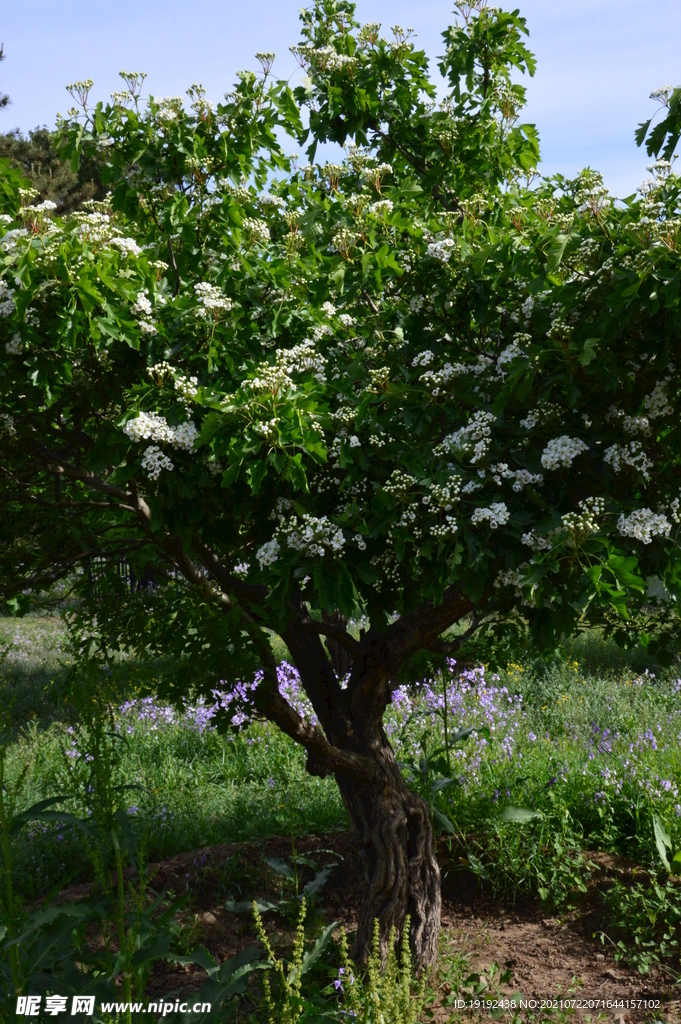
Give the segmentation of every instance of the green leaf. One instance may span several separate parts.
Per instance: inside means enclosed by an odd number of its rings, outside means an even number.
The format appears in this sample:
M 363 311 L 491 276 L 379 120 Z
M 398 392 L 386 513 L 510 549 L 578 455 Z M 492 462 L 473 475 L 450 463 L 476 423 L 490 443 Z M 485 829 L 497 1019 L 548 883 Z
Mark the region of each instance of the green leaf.
M 226 901 L 224 905 L 225 909 L 232 913 L 238 913 L 253 912 L 254 900 L 236 902 L 232 901 Z M 261 914 L 278 909 L 278 904 L 256 900 L 255 905 L 259 913 Z
M 599 342 L 599 338 L 588 338 L 584 343 L 584 345 L 579 357 L 579 361 L 582 366 L 587 366 L 596 358 Z
M 304 886 L 302 891 L 304 896 L 312 897 L 316 895 L 325 885 L 335 865 L 330 865 L 325 867 L 315 874 L 315 877 Z
M 664 825 L 659 817 L 656 814 L 653 818 L 653 823 L 656 845 L 660 859 L 666 870 L 671 871 L 669 860 L 667 855 L 667 851 L 672 849 L 671 839 Z
M 541 812 L 532 810 L 527 808 L 512 806 L 507 806 L 499 817 L 500 822 L 508 823 L 525 824 L 542 817 Z
M 295 879 L 295 871 L 287 862 L 280 858 L 270 858 L 268 857 L 263 859 L 274 871 L 292 881 Z
M 555 236 L 550 245 L 547 257 L 547 266 L 549 273 L 556 273 L 560 266 L 570 235 L 561 233 Z
M 249 480 L 249 484 L 252 494 L 257 494 L 267 474 L 267 462 L 264 460 L 260 460 L 250 464 L 247 469 L 247 476 Z
M 454 835 L 456 834 L 456 829 L 449 817 L 437 808 L 433 808 L 432 810 L 434 822 L 436 822 L 440 829 L 449 834 Z
M 304 955 L 300 972 L 301 976 L 308 972 L 321 957 L 329 942 L 334 931 L 338 926 L 338 921 L 335 921 L 326 927 L 315 943 L 313 949 Z

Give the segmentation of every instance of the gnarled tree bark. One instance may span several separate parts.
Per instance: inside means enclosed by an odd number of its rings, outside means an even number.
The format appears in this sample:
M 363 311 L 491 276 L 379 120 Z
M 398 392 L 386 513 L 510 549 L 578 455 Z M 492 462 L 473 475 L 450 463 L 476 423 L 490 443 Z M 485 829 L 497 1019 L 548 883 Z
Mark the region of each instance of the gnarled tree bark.
M 410 944 L 415 964 L 420 968 L 431 966 L 437 960 L 441 910 L 440 874 L 431 824 L 426 803 L 407 787 L 386 737 L 372 753 L 375 769 L 372 779 L 363 780 L 347 773 L 335 772 L 340 792 L 354 831 L 367 885 L 367 894 L 360 912 L 353 956 L 357 962 L 365 963 L 372 949 L 374 922 L 378 919 L 382 960 L 386 956 L 390 931 L 394 928 L 397 936 L 401 936 L 407 915 L 410 919 Z

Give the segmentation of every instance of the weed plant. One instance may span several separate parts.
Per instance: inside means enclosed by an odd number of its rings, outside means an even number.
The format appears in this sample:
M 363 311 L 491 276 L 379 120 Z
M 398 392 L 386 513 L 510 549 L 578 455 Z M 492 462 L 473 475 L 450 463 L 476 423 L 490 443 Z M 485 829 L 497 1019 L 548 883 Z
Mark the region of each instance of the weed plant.
M 650 669 L 594 635 L 575 643 L 564 661 L 548 665 L 510 665 L 505 672 L 489 673 L 483 667 L 459 673 L 456 665 L 415 687 L 397 690 L 384 722 L 409 782 L 427 798 L 435 827 L 451 838 L 454 865 L 462 859 L 497 891 L 512 897 L 529 892 L 558 907 L 570 906 L 589 878 L 589 850 L 607 850 L 621 854 L 649 869 L 650 884 L 609 892 L 613 943 L 642 970 L 675 956 L 679 918 L 676 882 L 661 861 L 654 821 L 662 824 L 673 850 L 681 849 L 681 684 L 674 673 Z M 347 826 L 335 783 L 307 775 L 301 750 L 270 726 L 241 717 L 239 730 L 217 731 L 215 709 L 199 703 L 174 710 L 154 697 L 156 666 L 121 665 L 109 731 L 116 748 L 116 785 L 126 797 L 120 807 L 136 847 L 151 861 L 214 843 L 290 834 L 295 833 L 323 833 Z M 56 688 L 65 669 L 59 630 L 53 620 L 0 621 L 8 651 L 0 670 L 9 734 L 4 770 L 9 789 L 21 782 L 17 810 L 59 794 L 69 794 L 62 819 L 35 821 L 12 837 L 13 879 L 18 898 L 32 900 L 65 880 L 95 878 L 95 860 L 84 862 L 82 834 L 65 816 L 87 816 L 87 797 L 77 779 L 90 757 L 91 738 L 69 709 L 49 707 L 49 687 Z M 282 664 L 280 683 L 304 716 L 313 714 L 297 690 L 294 671 Z M 226 895 L 237 900 L 252 895 L 227 882 Z

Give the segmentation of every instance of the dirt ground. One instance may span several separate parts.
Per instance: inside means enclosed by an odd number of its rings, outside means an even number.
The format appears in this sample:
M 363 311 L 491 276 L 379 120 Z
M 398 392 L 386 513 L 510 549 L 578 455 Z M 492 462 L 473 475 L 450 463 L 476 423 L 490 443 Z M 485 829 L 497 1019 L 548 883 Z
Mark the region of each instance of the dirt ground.
M 477 972 L 488 977 L 492 963 L 511 974 L 508 984 L 494 984 L 484 997 L 520 992 L 525 1000 L 535 1000 L 534 1017 L 538 1020 L 543 1000 L 575 999 L 574 1018 L 614 1020 L 624 1024 L 652 1021 L 681 1022 L 681 994 L 660 971 L 642 976 L 615 961 L 612 951 L 592 935 L 601 928 L 598 889 L 617 876 L 625 880 L 634 867 L 615 855 L 591 854 L 599 869 L 579 910 L 560 916 L 551 916 L 544 905 L 534 900 L 518 900 L 514 906 L 499 901 L 481 888 L 475 875 L 447 862 L 447 851 L 443 847 L 443 934 L 448 950 L 464 968 L 462 976 Z M 178 896 L 189 892 L 188 916 L 194 923 L 193 941 L 203 943 L 220 961 L 236 954 L 242 947 L 255 944 L 250 915 L 226 911 L 225 901 L 257 897 L 274 901 L 281 895 L 281 879 L 262 862 L 264 857 L 288 858 L 291 852 L 290 838 L 273 838 L 259 842 L 220 845 L 177 856 L 149 868 L 153 890 L 165 889 Z M 364 884 L 351 835 L 338 834 L 319 838 L 307 837 L 296 842 L 298 853 L 314 856 L 318 863 L 338 862 L 319 900 L 326 922 L 337 921 L 349 931 L 355 927 Z M 150 995 L 198 986 L 205 976 L 198 968 L 157 965 L 150 983 Z M 480 1014 L 436 1004 L 434 1021 L 476 1019 Z M 275 942 L 291 930 L 275 913 L 267 914 L 264 921 Z M 61 895 L 69 900 L 85 894 L 88 887 L 78 886 Z M 648 1005 L 631 1007 L 632 1000 L 647 1001 Z M 445 983 L 438 995 L 446 998 L 449 986 Z

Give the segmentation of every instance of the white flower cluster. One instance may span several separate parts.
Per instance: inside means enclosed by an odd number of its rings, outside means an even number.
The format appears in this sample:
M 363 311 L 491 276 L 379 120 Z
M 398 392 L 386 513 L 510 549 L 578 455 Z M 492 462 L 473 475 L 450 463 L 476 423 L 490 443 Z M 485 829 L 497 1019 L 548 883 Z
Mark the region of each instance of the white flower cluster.
M 136 301 L 131 307 L 131 313 L 139 318 L 139 326 L 143 333 L 152 334 L 156 334 L 157 330 L 155 325 L 151 319 L 152 309 L 152 305 L 148 297 L 148 292 L 146 289 L 138 293 Z
M 150 301 L 148 298 L 148 290 L 145 290 L 138 293 L 136 301 L 131 307 L 131 312 L 137 316 L 151 316 L 152 310 L 152 306 Z
M 124 259 L 131 255 L 136 257 L 141 255 L 143 251 L 134 239 L 127 237 L 114 237 L 110 239 L 109 244 L 119 249 Z
M 133 442 L 137 443 L 143 440 L 151 440 L 171 444 L 174 448 L 192 452 L 198 432 L 193 422 L 189 421 L 172 428 L 168 423 L 166 418 L 155 413 L 141 412 L 135 417 L 127 421 L 123 429 L 125 434 L 130 437 Z
M 638 441 L 631 441 L 628 445 L 622 446 L 615 444 L 608 448 L 604 454 L 604 461 L 612 466 L 614 472 L 618 473 L 622 471 L 623 465 L 628 466 L 640 472 L 645 481 L 650 481 L 650 471 L 654 463 L 647 455 L 643 449 L 642 443 Z
M 629 516 L 620 515 L 617 525 L 620 535 L 636 539 L 647 545 L 651 543 L 654 535 L 668 537 L 671 530 L 671 525 L 664 514 L 655 514 L 648 507 L 631 512 Z
M 448 263 L 456 251 L 457 244 L 453 238 L 445 238 L 430 243 L 427 247 L 426 252 L 426 256 L 435 259 L 444 264 Z
M 28 229 L 22 227 L 13 229 L 5 233 L 0 242 L 0 249 L 7 253 L 12 253 L 17 247 L 19 240 L 28 236 Z M 0 289 L 2 286 L 2 282 L 0 282 Z
M 195 376 L 187 377 L 179 373 L 174 380 L 174 387 L 185 405 L 187 407 L 191 401 L 195 398 L 198 392 L 198 378 Z
M 389 479 L 383 485 L 383 490 L 398 498 L 403 498 L 412 487 L 417 483 L 416 478 L 396 468 L 392 473 Z
M 278 438 L 278 419 L 275 417 L 267 421 L 264 420 L 253 422 L 253 428 L 256 433 L 268 442 L 275 442 Z
M 548 470 L 555 470 L 562 467 L 569 468 L 572 464 L 573 459 L 583 452 L 588 450 L 588 446 L 580 439 L 571 437 L 566 434 L 549 441 L 541 456 L 541 465 Z
M 275 537 L 261 546 L 256 553 L 256 558 L 259 563 L 261 571 L 266 567 L 272 564 L 278 560 L 280 548 L 279 542 Z
M 439 540 L 443 540 L 454 536 L 459 529 L 454 516 L 446 515 L 444 523 L 435 523 L 430 526 L 430 535 Z
M 295 47 L 291 47 L 291 51 L 303 66 L 311 62 L 317 66 L 320 70 L 341 71 L 346 68 L 353 68 L 356 64 L 356 58 L 345 54 L 340 54 L 331 46 L 315 47 L 310 44 L 302 44 Z
M 285 201 L 280 197 L 270 193 L 263 193 L 257 198 L 260 205 L 266 208 L 279 209 L 285 208 Z
M 474 525 L 488 521 L 491 529 L 495 529 L 506 524 L 510 518 L 510 514 L 504 502 L 499 503 L 493 503 L 487 508 L 475 508 L 470 522 Z
M 667 394 L 667 379 L 657 382 L 652 392 L 644 398 L 644 405 L 647 411 L 649 419 L 672 415 L 674 411 Z
M 445 437 L 441 445 L 437 446 L 434 450 L 435 455 L 457 452 L 467 452 L 473 446 L 473 455 L 470 461 L 472 465 L 484 458 L 488 451 L 491 443 L 491 425 L 497 418 L 491 413 L 477 410 L 469 423 L 452 434 Z
M 169 122 L 178 120 L 183 109 L 183 98 L 176 96 L 168 96 L 166 97 L 150 98 L 149 107 L 153 103 L 155 107 L 154 114 L 155 119 L 159 122 Z
M 429 487 L 430 494 L 422 499 L 423 504 L 430 504 L 431 500 L 447 512 L 451 511 L 454 504 L 460 500 L 461 485 L 461 481 L 459 477 L 453 475 L 446 484 L 431 483 Z
M 261 568 L 277 561 L 283 541 L 291 549 L 302 552 L 306 555 L 316 557 L 325 557 L 327 546 L 334 553 L 340 552 L 345 544 L 345 538 L 341 529 L 334 524 L 325 516 L 318 518 L 304 513 L 301 520 L 295 515 L 290 516 L 288 522 L 280 515 L 280 523 L 274 537 L 259 548 L 255 555 Z
M 13 297 L 15 290 L 8 287 L 4 280 L 0 279 L 0 316 L 9 316 L 15 311 L 16 305 Z
M 579 512 L 567 513 L 561 517 L 562 527 L 581 540 L 592 533 L 600 531 L 598 520 L 605 512 L 605 500 L 600 497 L 590 497 L 579 502 Z
M 265 391 L 277 395 L 290 389 L 295 391 L 295 384 L 282 366 L 272 366 L 267 363 L 263 363 L 258 366 L 255 377 L 243 380 L 239 386 L 239 391 L 255 393 Z
M 2 413 L 0 416 L 0 433 L 4 433 L 11 437 L 16 436 L 15 420 L 10 414 Z
M 20 334 L 15 333 L 11 339 L 5 344 L 5 350 L 8 355 L 20 355 L 23 350 L 23 343 Z
M 434 353 L 430 350 L 427 349 L 415 356 L 411 363 L 412 367 L 426 367 L 434 360 Z
M 316 351 L 314 341 L 306 339 L 289 349 L 278 349 L 276 355 L 276 366 L 288 374 L 295 373 L 307 373 L 312 372 L 315 379 L 321 383 L 326 383 L 326 377 L 324 372 L 326 364 L 326 358 Z
M 531 430 L 540 423 L 560 414 L 561 408 L 557 405 L 553 403 L 546 403 L 541 406 L 529 411 L 526 418 L 520 421 L 519 424 L 523 429 Z
M 508 570 L 499 572 L 494 582 L 494 587 L 499 589 L 503 586 L 514 586 L 517 590 L 522 587 L 523 580 L 523 576 L 519 569 L 517 570 Z
M 511 363 L 516 359 L 525 355 L 525 354 L 520 348 L 517 341 L 515 340 L 501 352 L 497 358 L 497 369 L 500 369 Z
M 638 416 L 634 417 L 628 416 L 624 416 L 622 420 L 622 426 L 625 433 L 636 435 L 641 432 L 644 436 L 649 436 L 651 432 L 651 428 L 649 418 L 645 416 Z
M 240 578 L 245 578 L 247 575 L 250 568 L 250 563 L 239 563 L 234 566 L 232 571 L 234 575 Z
M 390 382 L 390 368 L 387 366 L 383 366 L 378 368 L 369 370 L 369 375 L 371 383 L 371 390 L 378 392 L 385 390 Z
M 141 466 L 152 480 L 157 480 L 164 468 L 172 472 L 174 466 L 170 459 L 155 445 L 151 445 L 146 450 L 141 461 Z
M 207 282 L 201 282 L 194 285 L 194 290 L 198 300 L 201 305 L 196 311 L 196 315 L 200 317 L 205 318 L 210 311 L 216 317 L 222 309 L 227 313 L 232 307 L 232 302 L 228 297 L 224 296 L 220 288 Z
M 521 543 L 526 546 L 530 547 L 534 551 L 538 552 L 552 548 L 552 542 L 556 534 L 560 533 L 560 530 L 553 530 L 545 535 L 540 535 L 532 531 L 525 533 L 521 536 Z
M 369 212 L 377 216 L 390 215 L 393 209 L 393 202 L 387 199 L 383 199 L 373 203 L 369 208 Z
M 49 213 L 57 209 L 57 204 L 50 200 L 45 200 L 39 204 L 30 207 L 29 209 L 41 213 Z
M 106 242 L 110 244 L 112 233 L 109 215 L 96 211 L 89 212 L 78 212 L 73 214 L 73 220 L 78 221 L 78 231 L 82 239 L 93 244 Z
M 244 230 L 250 237 L 252 241 L 264 244 L 270 240 L 270 231 L 268 226 L 265 221 L 257 218 L 244 218 L 242 225 Z
M 513 480 L 512 489 L 518 493 L 522 491 L 525 486 L 532 484 L 542 485 L 544 481 L 543 474 L 532 474 L 527 469 L 510 470 L 505 462 L 490 466 L 493 480 L 497 485 L 501 484 L 502 479 Z

